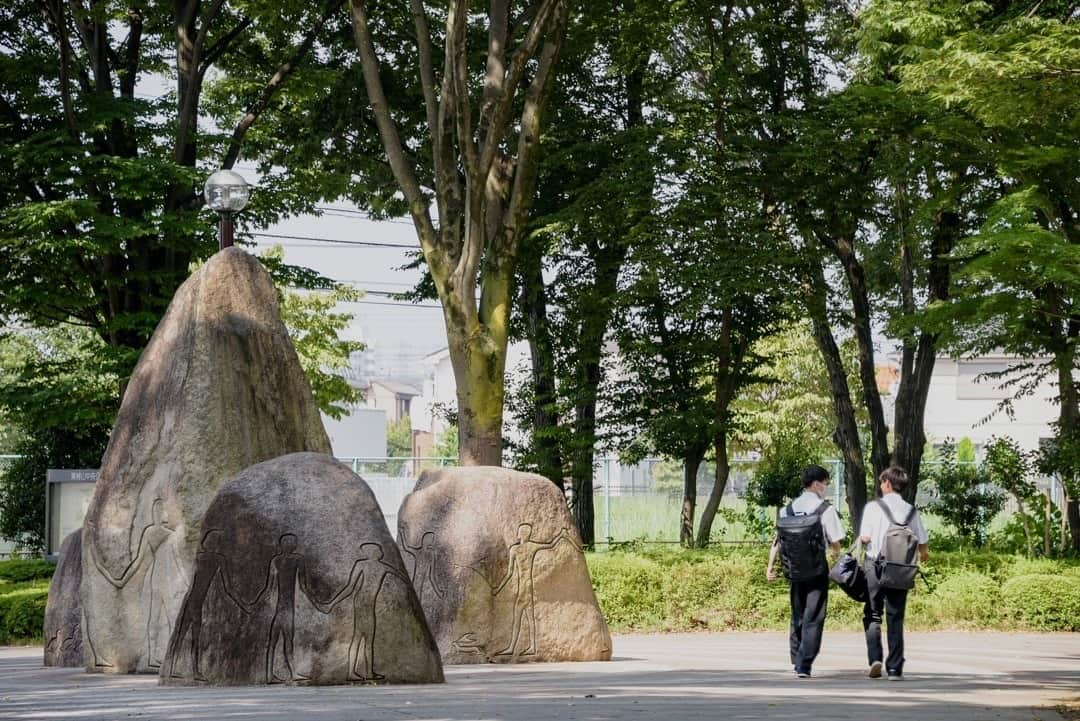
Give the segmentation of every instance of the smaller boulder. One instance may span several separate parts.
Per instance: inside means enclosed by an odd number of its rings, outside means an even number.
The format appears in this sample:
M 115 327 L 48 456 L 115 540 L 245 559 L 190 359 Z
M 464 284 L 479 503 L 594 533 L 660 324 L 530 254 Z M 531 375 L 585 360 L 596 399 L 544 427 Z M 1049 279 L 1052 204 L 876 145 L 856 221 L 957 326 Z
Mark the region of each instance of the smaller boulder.
M 440 659 L 402 560 L 373 494 L 363 479 L 329 456 L 315 453 L 295 453 L 251 466 L 226 483 L 215 496 L 204 516 L 191 582 L 176 619 L 159 680 L 166 685 L 214 684 L 218 685 L 392 683 L 436 683 L 444 681 Z
M 562 495 L 550 479 L 497 467 L 465 467 L 426 470 L 399 510 L 398 540 L 444 663 L 459 663 L 608 660 L 611 656 L 611 637 L 597 602 L 577 532 Z
M 80 592 L 82 577 L 82 529 L 69 533 L 61 544 L 58 563 L 49 586 L 43 629 L 44 641 L 44 665 L 54 667 L 83 667 L 82 638 L 82 608 Z

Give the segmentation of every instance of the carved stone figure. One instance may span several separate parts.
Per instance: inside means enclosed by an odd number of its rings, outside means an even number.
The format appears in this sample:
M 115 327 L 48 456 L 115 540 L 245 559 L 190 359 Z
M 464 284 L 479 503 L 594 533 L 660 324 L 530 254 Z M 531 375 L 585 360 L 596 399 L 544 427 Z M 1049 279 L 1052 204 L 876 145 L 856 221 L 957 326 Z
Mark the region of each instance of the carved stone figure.
M 270 684 L 422 683 L 443 681 L 441 662 L 408 574 L 375 499 L 367 484 L 347 467 L 325 454 L 295 453 L 258 464 L 239 473 L 221 488 L 203 517 L 206 538 L 161 671 L 161 684 L 174 685 L 207 683 L 221 685 Z
M 82 575 L 81 528 L 69 534 L 63 541 L 60 548 L 58 563 L 50 583 L 44 621 L 44 666 L 78 667 L 83 665 L 82 624 L 82 609 L 79 591 Z
M 580 542 L 563 498 L 552 482 L 540 476 L 490 466 L 426 470 L 399 510 L 399 545 L 412 563 L 412 580 L 445 663 L 606 660 L 612 655 L 610 635 L 595 598 Z
M 180 287 L 130 378 L 84 523 L 82 600 L 85 611 L 84 639 L 95 651 L 84 655 L 87 669 L 121 673 L 157 671 L 191 581 L 203 536 L 202 516 L 218 488 L 231 476 L 252 464 L 295 451 L 330 452 L 329 443 L 308 383 L 279 314 L 275 287 L 258 260 L 241 250 L 232 247 L 219 252 Z

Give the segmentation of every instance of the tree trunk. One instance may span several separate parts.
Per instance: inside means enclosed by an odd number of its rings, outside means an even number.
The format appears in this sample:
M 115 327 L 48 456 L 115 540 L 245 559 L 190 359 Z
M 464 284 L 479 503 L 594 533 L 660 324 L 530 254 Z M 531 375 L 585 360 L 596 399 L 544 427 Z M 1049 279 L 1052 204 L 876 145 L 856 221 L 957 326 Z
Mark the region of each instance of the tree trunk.
M 846 500 L 852 524 L 853 532 L 857 532 L 861 523 L 861 516 L 867 501 L 867 474 L 859 432 L 849 386 L 841 355 L 828 321 L 825 294 L 827 288 L 820 262 L 814 261 L 811 266 L 809 281 L 803 296 L 812 322 L 812 330 L 815 343 L 824 360 L 829 380 L 836 423 L 832 438 L 843 460 Z
M 911 338 L 905 339 L 901 371 L 901 381 L 895 409 L 894 428 L 895 445 L 891 463 L 903 467 L 909 474 L 910 482 L 903 495 L 908 502 L 915 504 L 921 473 L 921 464 L 926 442 L 924 430 L 925 410 L 929 389 L 936 360 L 937 335 L 925 332 L 919 335 L 917 345 Z M 961 219 L 955 212 L 944 210 L 936 214 L 931 242 L 927 282 L 927 303 L 948 300 L 950 289 L 949 256 L 961 232 Z M 902 243 L 901 269 L 904 312 L 910 316 L 917 314 L 914 292 L 915 262 L 910 244 L 906 237 Z
M 704 456 L 704 451 L 698 448 L 688 449 L 684 459 L 684 487 L 683 500 L 680 518 L 679 541 L 685 547 L 690 548 L 694 547 L 694 523 L 697 494 L 697 475 L 700 464 Z
M 715 443 L 716 465 L 713 488 L 702 514 L 697 534 L 697 547 L 702 548 L 708 546 L 711 540 L 712 526 L 723 496 L 730 473 L 730 464 L 728 459 L 727 442 L 727 431 L 725 429 L 718 433 Z
M 871 324 L 872 320 L 868 288 L 863 267 L 856 256 L 852 238 L 841 238 L 827 243 L 844 268 L 852 301 L 855 335 L 859 350 L 859 374 L 863 400 L 870 419 L 871 449 L 871 458 L 875 478 L 888 467 L 890 459 L 888 443 L 888 428 L 885 420 L 882 402 L 876 383 L 876 368 Z
M 550 479 L 562 490 L 564 485 L 563 463 L 559 433 L 560 418 L 556 385 L 555 355 L 547 311 L 546 291 L 542 276 L 541 257 L 537 251 L 522 259 L 522 301 L 523 313 L 527 329 L 532 371 L 532 405 L 533 449 L 536 456 L 539 473 Z M 575 498 L 574 503 L 578 503 L 576 482 L 574 488 Z
M 459 460 L 462 465 L 488 465 L 497 466 L 502 464 L 502 435 L 503 377 L 505 358 L 505 345 L 500 349 L 485 349 L 482 343 L 448 327 L 449 348 L 457 389 L 459 444 Z

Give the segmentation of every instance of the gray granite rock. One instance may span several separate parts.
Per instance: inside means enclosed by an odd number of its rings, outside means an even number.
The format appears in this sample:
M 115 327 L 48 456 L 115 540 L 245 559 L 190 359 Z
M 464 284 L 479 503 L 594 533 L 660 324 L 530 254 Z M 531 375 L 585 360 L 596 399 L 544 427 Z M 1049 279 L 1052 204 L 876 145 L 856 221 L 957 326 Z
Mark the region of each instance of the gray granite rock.
M 236 247 L 215 254 L 180 287 L 138 363 L 127 387 L 84 524 L 83 557 L 84 656 L 88 670 L 123 673 L 156 671 L 162 661 L 173 624 L 195 568 L 202 516 L 218 488 L 230 477 L 252 464 L 295 451 L 331 451 L 312 393 L 280 316 L 275 288 L 259 261 Z
M 82 609 L 80 593 L 82 574 L 82 532 L 81 528 L 69 534 L 63 541 L 60 548 L 58 562 L 49 586 L 43 629 L 44 643 L 44 665 L 58 667 L 78 667 L 83 665 L 82 640 Z
M 577 533 L 562 495 L 552 482 L 540 476 L 494 467 L 466 467 L 426 470 L 399 510 L 398 542 L 410 571 L 410 575 L 445 663 L 610 660 L 611 636 L 599 609 Z
M 161 673 L 161 683 L 169 685 L 211 684 L 230 685 L 279 683 L 324 684 L 369 683 L 432 683 L 444 681 L 440 659 L 409 578 L 373 493 L 350 469 L 327 455 L 298 452 L 249 467 L 220 489 L 203 518 L 201 547 L 196 557 L 192 584 L 184 599 Z

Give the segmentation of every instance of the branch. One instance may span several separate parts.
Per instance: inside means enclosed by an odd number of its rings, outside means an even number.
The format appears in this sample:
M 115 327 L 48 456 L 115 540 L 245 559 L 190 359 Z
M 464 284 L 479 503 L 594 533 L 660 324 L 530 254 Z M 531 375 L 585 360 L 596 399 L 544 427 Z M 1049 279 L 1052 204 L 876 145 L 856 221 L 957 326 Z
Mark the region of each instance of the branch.
M 554 78 L 554 70 L 565 35 L 569 12 L 567 0 L 559 0 L 549 39 L 545 41 L 536 74 L 527 92 L 521 120 L 517 152 L 517 164 L 506 222 L 506 233 L 507 253 L 516 253 L 518 239 L 527 217 L 535 189 L 537 172 L 537 160 L 543 115 L 551 95 Z
M 505 133 L 517 88 L 523 78 L 527 63 L 534 55 L 540 43 L 552 13 L 562 0 L 545 0 L 537 12 L 537 17 L 529 28 L 525 38 L 513 54 L 506 80 L 503 84 L 503 92 L 493 111 L 488 134 L 484 139 L 478 170 L 480 177 L 487 177 L 502 138 Z
M 415 169 L 406 160 L 399 134 L 392 118 L 379 74 L 379 63 L 370 34 L 365 4 L 367 0 L 351 0 L 351 12 L 353 19 L 355 41 L 359 52 L 365 85 L 383 144 L 393 173 L 406 199 L 424 253 L 436 276 L 441 269 L 441 257 L 437 254 L 435 230 L 430 215 L 428 203 L 420 188 Z
M 129 8 L 127 14 L 129 21 L 129 33 L 125 45 L 125 53 L 124 72 L 120 79 L 120 91 L 122 96 L 129 99 L 133 97 L 137 78 L 141 48 L 141 39 L 143 28 L 143 18 L 140 10 L 136 8 Z
M 322 14 L 290 57 L 280 66 L 263 88 L 258 97 L 238 123 L 234 131 L 221 166 L 230 170 L 239 156 L 243 140 L 250 127 L 266 109 L 275 94 L 285 81 L 293 74 L 309 52 L 316 39 L 331 16 L 339 10 L 345 0 L 329 0 Z
M 438 142 L 437 130 L 438 126 L 437 114 L 438 110 L 438 102 L 435 90 L 436 85 L 433 60 L 433 50 L 430 32 L 426 12 L 422 0 L 410 0 L 410 6 L 414 21 L 419 60 L 421 85 L 424 97 L 428 128 L 434 143 Z M 436 164 L 440 163 L 437 144 L 434 154 Z M 438 166 L 436 166 L 436 175 L 438 175 Z
M 245 16 L 238 24 L 227 33 L 215 42 L 204 54 L 198 70 L 198 75 L 203 76 L 208 70 L 230 47 L 235 40 L 249 27 L 253 24 L 252 19 Z

